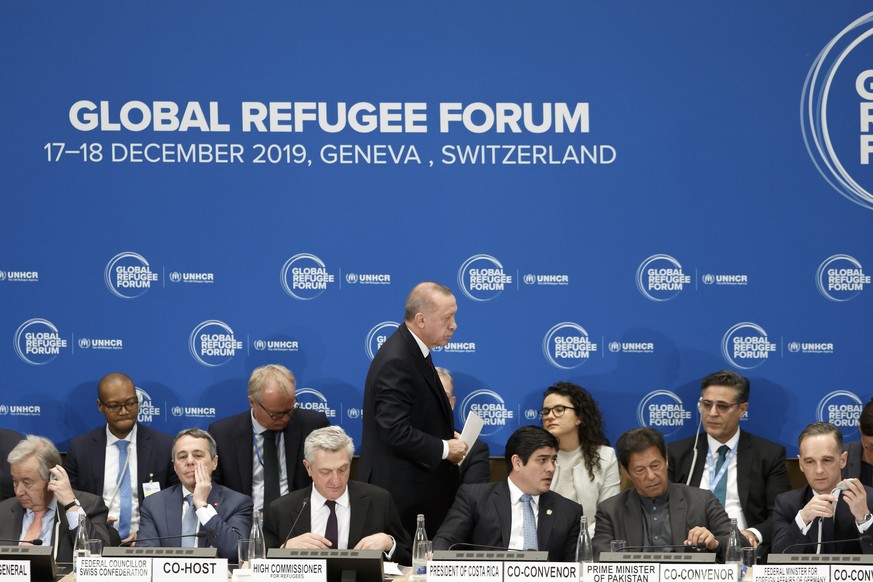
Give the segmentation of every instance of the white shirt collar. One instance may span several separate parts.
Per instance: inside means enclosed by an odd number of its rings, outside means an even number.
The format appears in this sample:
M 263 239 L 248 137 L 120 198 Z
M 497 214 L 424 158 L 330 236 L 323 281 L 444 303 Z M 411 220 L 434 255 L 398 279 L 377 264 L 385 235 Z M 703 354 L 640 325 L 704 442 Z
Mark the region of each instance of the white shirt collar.
M 125 440 L 129 442 L 135 446 L 137 441 L 136 439 L 138 424 L 135 422 L 132 429 L 129 433 L 124 439 L 119 439 L 109 430 L 108 423 L 105 428 L 107 439 L 107 446 L 114 446 L 117 441 L 121 440 Z
M 518 502 L 521 495 L 525 494 L 521 489 L 517 487 L 511 479 L 507 476 L 507 482 L 509 487 L 511 503 L 514 504 Z M 540 494 L 531 495 L 532 501 L 533 499 L 535 505 L 538 506 L 538 501 Z
M 727 442 L 723 443 L 719 442 L 718 440 L 707 434 L 707 438 L 710 455 L 716 454 L 718 449 L 723 445 L 721 444 L 727 445 L 730 450 L 735 450 L 739 440 L 741 431 L 739 428 L 736 432 Z
M 430 351 L 426 344 L 413 332 L 411 328 L 407 324 L 407 328 L 412 336 L 415 340 L 419 347 L 422 353 L 423 357 L 427 358 Z
M 325 503 L 327 499 L 318 492 L 313 484 L 311 498 L 312 507 L 316 509 L 321 508 Z M 348 509 L 350 505 L 348 489 L 347 485 L 342 495 L 336 499 L 336 504 L 342 507 Z

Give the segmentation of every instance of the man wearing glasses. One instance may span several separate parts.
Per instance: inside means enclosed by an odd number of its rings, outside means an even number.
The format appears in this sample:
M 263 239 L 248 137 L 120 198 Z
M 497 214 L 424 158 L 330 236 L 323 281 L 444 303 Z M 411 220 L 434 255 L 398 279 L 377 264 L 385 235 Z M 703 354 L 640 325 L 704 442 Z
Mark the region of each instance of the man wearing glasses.
M 670 444 L 668 448 L 669 462 L 669 477 L 671 481 L 711 490 L 722 504 L 731 518 L 737 518 L 738 527 L 751 545 L 759 548 L 758 555 L 763 557 L 768 552 L 772 538 L 772 527 L 770 518 L 774 508 L 776 496 L 790 489 L 785 463 L 785 447 L 739 429 L 739 422 L 748 409 L 750 387 L 748 379 L 733 371 L 723 370 L 712 374 L 702 380 L 699 407 L 704 433 Z
M 249 411 L 213 422 L 208 429 L 216 441 L 222 463 L 214 472 L 215 481 L 231 489 L 252 497 L 255 508 L 262 509 L 279 497 L 291 491 L 309 486 L 312 482 L 303 466 L 303 444 L 309 433 L 318 428 L 330 425 L 323 412 L 295 408 L 295 393 L 296 381 L 292 371 L 276 363 L 254 369 L 248 383 Z
M 170 459 L 173 437 L 138 422 L 139 403 L 134 383 L 131 378 L 122 373 L 109 373 L 99 381 L 97 407 L 107 420 L 105 425 L 72 439 L 64 464 L 72 488 L 101 496 L 109 511 L 109 521 L 113 522 L 122 541 L 132 541 L 136 539 L 140 521 L 140 507 L 145 497 L 178 482 Z

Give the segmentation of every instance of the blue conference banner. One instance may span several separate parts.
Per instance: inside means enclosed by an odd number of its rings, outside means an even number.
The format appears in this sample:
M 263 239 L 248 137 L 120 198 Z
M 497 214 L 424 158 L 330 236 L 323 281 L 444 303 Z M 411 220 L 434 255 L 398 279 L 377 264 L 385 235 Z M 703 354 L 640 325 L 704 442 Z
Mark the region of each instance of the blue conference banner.
M 483 437 L 497 457 L 513 428 L 536 421 L 544 388 L 563 379 L 591 390 L 604 412 L 610 440 L 633 426 L 656 426 L 671 440 L 694 434 L 701 377 L 726 367 L 752 379 L 751 405 L 741 427 L 783 444 L 795 455 L 797 432 L 815 419 L 836 422 L 853 441 L 861 406 L 869 399 L 873 252 L 873 9 L 868 2 L 774 0 L 770 2 L 403 2 L 28 2 L 13 0 L 0 5 L 3 84 L 0 277 L 0 426 L 48 436 L 65 449 L 71 437 L 100 424 L 95 383 L 107 372 L 122 371 L 134 378 L 142 401 L 140 420 L 169 433 L 244 410 L 247 375 L 258 365 L 281 362 L 298 376 L 298 405 L 323 411 L 359 441 L 364 378 L 374 353 L 402 320 L 404 299 L 416 282 L 433 279 L 452 287 L 459 303 L 458 332 L 433 358 L 455 374 L 458 426 L 470 410 L 486 419 Z

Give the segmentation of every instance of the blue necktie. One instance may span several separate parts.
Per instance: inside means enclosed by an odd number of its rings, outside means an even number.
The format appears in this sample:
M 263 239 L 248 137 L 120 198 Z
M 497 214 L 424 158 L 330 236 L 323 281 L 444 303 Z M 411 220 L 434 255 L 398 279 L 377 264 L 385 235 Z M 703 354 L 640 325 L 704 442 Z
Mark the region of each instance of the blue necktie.
M 712 491 L 715 495 L 722 505 L 722 507 L 725 507 L 726 501 L 726 486 L 728 479 L 728 471 L 727 468 L 718 483 Z M 714 475 L 718 475 L 718 474 L 725 462 L 727 454 L 730 450 L 727 445 L 721 445 L 717 450 L 719 457 L 716 464 Z
M 123 440 L 118 440 L 115 444 L 119 450 L 119 513 L 119 517 L 117 529 L 121 538 L 125 539 L 130 535 L 130 531 L 132 512 L 132 493 L 130 473 L 128 462 L 128 451 L 129 441 Z
M 537 533 L 536 520 L 531 505 L 532 497 L 528 494 L 522 494 L 519 499 L 522 505 L 523 515 L 523 522 L 524 550 L 530 549 L 534 550 L 538 549 Z
M 197 547 L 197 539 L 193 537 L 196 533 L 198 522 L 195 509 L 193 505 L 193 498 L 192 494 L 186 494 L 185 499 L 188 506 L 182 522 L 182 536 L 188 536 L 181 539 L 182 547 Z

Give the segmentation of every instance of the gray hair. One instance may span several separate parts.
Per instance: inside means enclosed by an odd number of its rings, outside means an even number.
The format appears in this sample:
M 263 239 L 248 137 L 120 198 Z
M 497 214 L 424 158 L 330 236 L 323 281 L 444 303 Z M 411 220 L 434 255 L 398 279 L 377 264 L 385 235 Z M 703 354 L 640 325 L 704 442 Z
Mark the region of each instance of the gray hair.
M 27 435 L 24 439 L 17 444 L 7 456 L 7 462 L 11 465 L 16 465 L 32 457 L 36 458 L 39 464 L 39 471 L 42 479 L 48 480 L 50 474 L 48 470 L 62 463 L 61 456 L 58 450 L 50 440 L 44 437 L 33 435 Z
M 344 431 L 340 426 L 329 426 L 313 430 L 306 438 L 304 444 L 304 456 L 307 462 L 312 465 L 315 452 L 319 450 L 330 452 L 336 452 L 344 448 L 348 453 L 350 461 L 354 453 L 354 445 L 352 440 Z
M 217 454 L 217 446 L 215 441 L 211 434 L 199 428 L 194 427 L 180 431 L 175 438 L 173 443 L 171 455 L 171 460 L 175 459 L 176 444 L 182 437 L 189 436 L 193 438 L 206 439 L 208 443 L 208 448 L 211 460 L 215 458 Z
M 278 364 L 270 364 L 256 368 L 251 375 L 248 384 L 248 396 L 257 401 L 269 381 L 273 381 L 277 386 L 285 390 L 293 397 L 296 384 L 296 379 L 294 375 L 290 370 L 283 366 Z
M 404 321 L 409 322 L 413 321 L 417 313 L 431 313 L 436 307 L 435 296 L 439 294 L 446 296 L 452 296 L 453 294 L 449 288 L 441 284 L 428 281 L 417 284 L 410 293 L 406 302 L 404 314 Z

